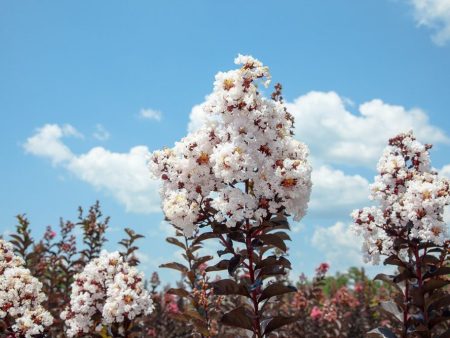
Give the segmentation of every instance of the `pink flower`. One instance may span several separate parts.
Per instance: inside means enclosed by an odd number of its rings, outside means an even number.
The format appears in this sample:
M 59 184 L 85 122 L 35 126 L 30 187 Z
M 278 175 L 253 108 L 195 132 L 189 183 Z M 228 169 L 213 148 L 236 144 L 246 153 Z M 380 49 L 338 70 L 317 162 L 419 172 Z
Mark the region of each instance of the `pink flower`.
M 165 293 L 164 296 L 164 300 L 166 307 L 166 311 L 169 313 L 174 314 L 178 314 L 180 311 L 178 305 L 176 301 L 176 297 L 174 295 L 167 293 Z
M 328 271 L 330 267 L 330 265 L 329 264 L 324 262 L 325 263 L 321 263 L 316 269 L 316 273 L 319 275 L 325 275 Z
M 178 314 L 180 311 L 178 306 L 177 303 L 173 302 L 168 304 L 167 305 L 166 309 L 168 313 L 174 314 Z
M 354 289 L 354 291 L 358 293 L 363 292 L 364 288 L 363 283 L 356 283 Z
M 155 329 L 153 328 L 149 328 L 147 331 L 147 335 L 150 337 L 157 337 L 157 333 Z
M 199 268 L 198 266 L 199 271 L 201 274 L 205 272 L 206 268 L 208 267 L 206 263 L 201 263 L 203 264 L 200 264 Z
M 47 226 L 46 233 L 45 231 L 44 238 L 47 240 L 51 240 L 57 236 L 56 232 L 52 230 L 50 226 Z
M 313 320 L 317 320 L 321 318 L 323 313 L 322 312 L 319 307 L 316 306 L 315 305 L 311 311 L 310 316 Z

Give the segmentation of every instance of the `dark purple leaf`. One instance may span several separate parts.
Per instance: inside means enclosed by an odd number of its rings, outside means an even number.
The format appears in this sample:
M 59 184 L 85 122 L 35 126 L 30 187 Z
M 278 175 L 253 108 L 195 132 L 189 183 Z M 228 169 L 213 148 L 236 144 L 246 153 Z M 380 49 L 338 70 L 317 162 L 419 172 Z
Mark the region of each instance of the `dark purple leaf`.
M 201 234 L 193 240 L 192 244 L 198 244 L 207 239 L 216 238 L 218 237 L 216 233 L 212 232 L 206 232 Z
M 185 266 L 179 263 L 175 262 L 170 262 L 172 263 L 168 263 L 162 264 L 158 267 L 163 268 L 169 268 L 177 270 L 181 272 L 187 272 L 188 270 L 189 269 Z
M 195 261 L 195 262 L 192 267 L 192 269 L 197 269 L 201 265 L 206 262 L 214 258 L 211 256 L 201 256 L 203 257 L 198 257 Z
M 432 270 L 428 273 L 425 273 L 423 277 L 425 279 L 434 277 L 439 276 L 446 275 L 450 275 L 450 267 L 442 267 L 435 269 L 430 269 Z
M 265 324 L 264 335 L 267 335 L 277 329 L 283 326 L 294 323 L 294 322 L 298 321 L 298 317 L 290 317 L 276 316 L 267 320 L 269 321 L 267 323 L 263 322 L 263 326 Z
M 287 248 L 285 242 L 284 244 L 284 240 L 277 235 L 275 234 L 263 234 L 256 237 L 266 244 L 269 245 L 276 247 L 284 252 L 286 252 Z
M 384 260 L 384 265 L 394 265 L 404 267 L 406 267 L 406 264 L 396 255 L 392 255 L 390 256 Z
M 450 281 L 441 279 L 432 279 L 434 280 L 429 280 L 425 282 L 422 289 L 424 293 L 431 292 L 432 292 L 437 289 L 439 289 L 445 286 L 450 284 Z
M 228 271 L 229 275 L 233 275 L 233 274 L 239 266 L 239 265 L 241 262 L 241 255 L 235 255 L 230 259 L 228 267 Z
M 227 259 L 219 261 L 216 265 L 215 265 L 207 267 L 206 270 L 208 272 L 215 271 L 219 271 L 228 269 L 229 261 L 231 260 L 225 260 Z
M 173 237 L 167 237 L 166 240 L 167 242 L 180 247 L 185 250 L 186 248 L 185 244 L 184 244 L 177 239 Z
M 222 324 L 226 325 L 245 329 L 253 331 L 253 325 L 252 316 L 250 312 L 243 305 L 227 313 L 222 317 L 221 322 Z
M 210 283 L 213 288 L 216 295 L 242 295 L 248 297 L 249 297 L 249 294 L 246 287 L 244 285 L 236 283 L 234 280 L 228 279 L 224 279 Z
M 296 292 L 298 290 L 294 287 L 285 285 L 280 282 L 279 282 L 268 285 L 264 290 L 263 290 L 259 299 L 259 301 L 261 301 L 269 298 L 275 296 L 277 296 L 292 292 Z

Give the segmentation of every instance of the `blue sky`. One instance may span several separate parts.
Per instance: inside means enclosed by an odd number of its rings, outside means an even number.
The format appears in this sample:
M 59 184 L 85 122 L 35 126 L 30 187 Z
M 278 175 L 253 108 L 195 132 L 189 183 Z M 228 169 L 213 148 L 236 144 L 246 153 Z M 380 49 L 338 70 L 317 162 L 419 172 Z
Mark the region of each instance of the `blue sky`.
M 450 121 L 447 114 L 450 103 L 450 0 L 444 0 L 244 1 L 19 1 L 0 0 L 0 112 L 3 122 L 0 126 L 0 150 L 2 155 L 0 195 L 0 232 L 7 234 L 15 224 L 14 215 L 26 212 L 31 220 L 35 236 L 39 237 L 49 223 L 57 226 L 59 217 L 75 219 L 78 205 L 87 207 L 97 199 L 101 201 L 104 213 L 112 217 L 108 249 L 113 250 L 123 227 L 130 226 L 147 237 L 142 244 L 143 269 L 150 273 L 161 263 L 174 259 L 178 254 L 163 240 L 166 234 L 157 194 L 157 185 L 147 177 L 143 165 L 146 152 L 169 146 L 186 134 L 189 122 L 197 123 L 196 107 L 211 90 L 215 73 L 233 68 L 233 59 L 238 53 L 254 55 L 270 67 L 274 83 L 281 81 L 289 108 L 296 117 L 297 137 L 310 146 L 315 171 L 313 194 L 309 215 L 294 227 L 290 252 L 296 274 L 303 270 L 310 274 L 321 261 L 330 261 L 335 271 L 359 263 L 358 242 L 347 230 L 351 209 L 369 204 L 367 186 L 375 174 L 376 161 L 387 138 L 399 131 L 414 128 L 421 141 L 434 143 L 432 164 L 444 174 L 450 175 Z M 165 281 L 178 277 L 170 272 L 162 272 Z

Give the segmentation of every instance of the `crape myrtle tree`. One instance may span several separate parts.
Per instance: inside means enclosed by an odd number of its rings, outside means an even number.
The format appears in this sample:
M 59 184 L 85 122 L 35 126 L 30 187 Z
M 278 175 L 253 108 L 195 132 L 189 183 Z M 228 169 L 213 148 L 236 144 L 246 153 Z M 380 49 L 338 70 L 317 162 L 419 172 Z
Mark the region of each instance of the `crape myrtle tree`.
M 381 304 L 382 310 L 390 314 L 393 322 L 397 324 L 393 331 L 382 327 L 371 331 L 371 335 L 375 337 L 450 337 L 448 322 L 450 318 L 450 297 L 448 290 L 450 269 L 449 262 L 449 243 L 446 225 L 443 218 L 444 207 L 450 205 L 450 181 L 439 176 L 431 166 L 429 152 L 431 145 L 423 144 L 417 141 L 411 131 L 391 138 L 379 161 L 377 169 L 379 173 L 371 187 L 371 198 L 379 202 L 379 206 L 374 206 L 354 211 L 352 215 L 354 219 L 353 229 L 364 238 L 363 247 L 364 257 L 367 262 L 379 263 L 381 257 L 385 257 L 384 264 L 397 267 L 398 272 L 393 275 L 379 274 L 375 278 L 392 284 L 398 289 L 399 296 Z
M 224 248 L 217 253 L 223 258 L 216 266 L 217 270 L 227 270 L 231 276 L 239 269 L 243 273 L 239 283 L 232 279 L 225 279 L 212 283 L 214 295 L 241 296 L 247 300 L 224 315 L 221 320 L 222 324 L 235 326 L 249 330 L 257 337 L 262 337 L 282 326 L 295 321 L 295 317 L 265 316 L 266 305 L 276 297 L 297 290 L 281 280 L 277 281 L 273 277 L 285 274 L 291 263 L 284 255 L 277 254 L 277 250 L 283 252 L 287 250 L 285 241 L 289 240 L 287 216 L 292 215 L 297 222 L 305 215 L 311 189 L 311 167 L 308 160 L 308 150 L 306 146 L 293 138 L 293 118 L 276 94 L 272 100 L 262 97 L 258 87 L 261 83 L 267 87 L 271 78 L 268 68 L 255 58 L 239 55 L 234 62 L 242 67 L 226 72 L 219 72 L 215 78 L 213 94 L 209 95 L 202 108 L 207 117 L 201 128 L 177 142 L 173 148 L 155 151 L 148 162 L 151 172 L 163 182 L 161 192 L 163 210 L 167 219 L 188 237 L 192 236 L 197 229 L 202 229 L 196 240 L 198 244 L 207 239 L 218 241 Z

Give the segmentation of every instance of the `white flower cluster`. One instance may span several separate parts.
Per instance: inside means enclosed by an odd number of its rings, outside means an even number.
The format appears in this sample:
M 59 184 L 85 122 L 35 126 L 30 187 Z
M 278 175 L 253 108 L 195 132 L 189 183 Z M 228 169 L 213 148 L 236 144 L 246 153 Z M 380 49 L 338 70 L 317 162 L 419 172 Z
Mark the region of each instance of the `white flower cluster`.
M 367 262 L 371 261 L 375 264 L 379 264 L 380 254 L 389 255 L 395 252 L 394 243 L 395 238 L 416 239 L 441 245 L 447 239 L 447 230 L 443 218 L 444 207 L 450 204 L 450 180 L 441 177 L 431 168 L 429 153 L 431 146 L 422 144 L 416 140 L 412 132 L 408 132 L 392 138 L 379 161 L 377 169 L 379 173 L 371 187 L 371 198 L 378 201 L 380 206 L 356 210 L 351 214 L 354 220 L 353 229 L 364 237 L 363 251 Z
M 65 321 L 68 328 L 66 334 L 71 337 L 84 333 L 88 333 L 94 330 L 99 331 L 105 326 L 133 319 L 140 315 L 152 313 L 153 307 L 152 299 L 148 291 L 144 289 L 143 276 L 136 268 L 128 265 L 117 252 L 110 253 L 102 252 L 101 256 L 91 261 L 80 274 L 76 275 L 73 283 L 70 304 L 61 314 L 61 318 Z
M 53 318 L 50 313 L 43 308 L 41 304 L 46 300 L 46 296 L 41 292 L 42 284 L 36 278 L 32 276 L 30 270 L 23 267 L 24 263 L 22 258 L 14 254 L 12 244 L 0 239 L 0 320 L 8 317 L 15 320 L 15 324 L 11 328 L 19 335 L 27 338 L 43 333 L 46 327 L 50 326 L 53 322 Z
M 308 161 L 308 148 L 292 138 L 293 118 L 286 110 L 282 103 L 266 99 L 259 93 L 256 82 L 261 79 L 266 87 L 270 80 L 268 68 L 252 57 L 239 55 L 235 61 L 241 68 L 216 75 L 213 92 L 202 107 L 208 118 L 201 128 L 185 137 L 172 148 L 154 152 L 151 156 L 149 163 L 150 170 L 154 176 L 163 180 L 162 195 L 164 213 L 173 224 L 182 229 L 187 235 L 191 235 L 199 223 L 210 217 L 231 227 L 242 224 L 247 218 L 259 222 L 273 214 L 284 211 L 294 216 L 297 221 L 306 213 L 311 187 L 311 167 Z

